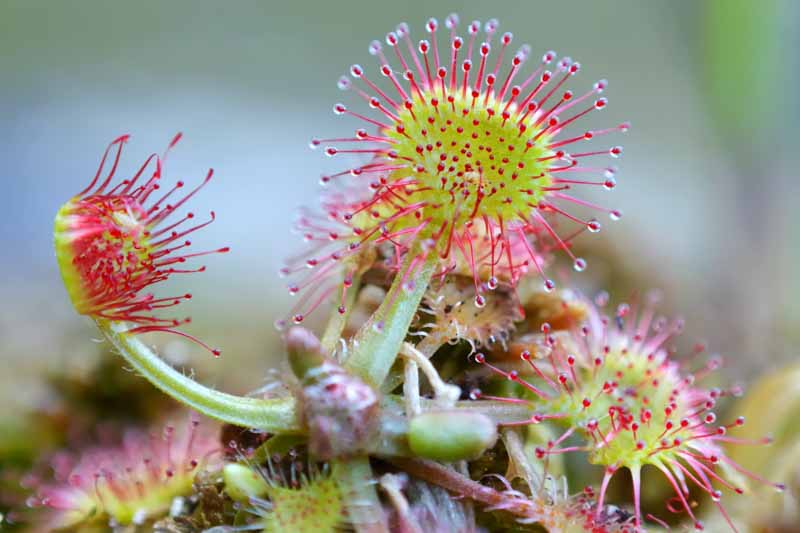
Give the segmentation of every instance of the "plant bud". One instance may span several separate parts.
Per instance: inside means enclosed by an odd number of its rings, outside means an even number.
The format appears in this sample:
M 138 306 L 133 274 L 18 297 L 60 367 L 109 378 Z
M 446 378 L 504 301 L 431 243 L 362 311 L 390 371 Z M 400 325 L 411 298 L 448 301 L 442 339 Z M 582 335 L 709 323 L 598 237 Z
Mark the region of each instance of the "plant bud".
M 427 458 L 445 462 L 451 462 L 478 458 L 489 448 L 495 444 L 497 437 L 496 425 L 485 415 L 478 413 L 455 411 L 424 412 L 411 420 L 409 427 L 409 445 L 414 454 Z
M 223 472 L 223 478 L 227 494 L 235 501 L 242 502 L 247 502 L 254 497 L 262 497 L 267 493 L 268 487 L 267 483 L 261 475 L 256 471 L 244 465 L 236 463 L 230 463 L 225 465 Z
M 285 339 L 290 367 L 298 379 L 303 380 L 308 372 L 312 369 L 320 366 L 325 362 L 325 358 L 322 354 L 320 342 L 314 334 L 305 328 L 299 327 L 293 327 L 287 333 Z
M 287 345 L 292 369 L 301 381 L 300 399 L 303 409 L 303 416 L 309 431 L 309 452 L 318 459 L 327 460 L 339 457 L 355 455 L 366 452 L 369 444 L 373 442 L 378 433 L 379 413 L 378 397 L 374 390 L 360 379 L 347 373 L 342 367 L 322 355 L 319 341 L 306 329 L 294 327 L 287 334 Z

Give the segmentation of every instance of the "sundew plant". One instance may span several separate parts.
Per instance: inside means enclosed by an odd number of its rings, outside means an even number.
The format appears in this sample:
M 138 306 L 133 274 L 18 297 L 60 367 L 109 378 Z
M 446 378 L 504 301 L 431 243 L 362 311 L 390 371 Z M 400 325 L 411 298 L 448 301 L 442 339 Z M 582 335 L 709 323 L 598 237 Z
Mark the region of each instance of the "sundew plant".
M 623 301 L 605 293 L 586 295 L 571 287 L 572 279 L 591 266 L 580 253 L 581 242 L 613 227 L 623 214 L 586 192 L 614 190 L 626 123 L 602 125 L 609 81 L 581 79 L 581 64 L 573 58 L 519 44 L 494 21 L 464 23 L 453 13 L 441 21 L 431 17 L 418 32 L 403 23 L 368 46 L 369 63 L 351 65 L 338 82 L 342 100 L 331 107 L 342 119 L 342 130 L 310 140 L 312 150 L 343 161 L 341 171 L 321 177 L 319 204 L 303 209 L 296 226 L 306 244 L 280 271 L 297 303 L 275 322 L 285 340 L 287 372 L 259 392 L 241 397 L 207 387 L 164 362 L 139 336 L 145 333 L 185 337 L 217 357 L 223 353 L 180 329 L 190 319 L 175 313 L 192 294 L 174 294 L 157 287 L 174 276 L 197 275 L 230 249 L 194 250 L 191 237 L 216 218 L 191 212 L 192 197 L 216 186 L 212 171 L 194 182 L 170 180 L 167 160 L 182 135 L 177 135 L 161 154 L 152 154 L 133 175 L 119 175 L 127 134 L 113 140 L 88 185 L 57 212 L 54 247 L 64 283 L 76 311 L 91 318 L 127 366 L 195 413 L 189 428 L 140 431 L 117 447 L 95 448 L 58 467 L 56 479 L 38 484 L 30 501 L 48 529 L 149 528 L 161 531 L 544 531 L 639 532 L 675 528 L 704 529 L 707 517 L 735 532 L 738 526 L 731 512 L 754 486 L 784 486 L 735 462 L 729 449 L 770 443 L 736 434 L 746 419 L 719 409 L 742 388 L 721 386 L 715 374 L 723 361 L 698 345 L 684 354 L 674 346 L 683 321 L 658 315 L 658 294 L 644 291 Z M 318 335 L 301 326 L 310 314 L 329 316 Z M 222 422 L 220 439 L 207 437 Z

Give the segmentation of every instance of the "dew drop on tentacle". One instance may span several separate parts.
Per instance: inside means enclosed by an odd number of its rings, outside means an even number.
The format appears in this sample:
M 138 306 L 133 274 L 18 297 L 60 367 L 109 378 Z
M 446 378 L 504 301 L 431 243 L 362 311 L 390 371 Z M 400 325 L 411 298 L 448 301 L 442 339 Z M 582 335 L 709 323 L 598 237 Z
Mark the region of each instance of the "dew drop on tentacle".
M 450 13 L 445 19 L 445 26 L 449 29 L 454 30 L 458 26 L 459 22 L 459 18 L 458 14 L 454 13 Z
M 369 44 L 368 51 L 371 55 L 376 56 L 381 53 L 382 49 L 382 45 L 381 44 L 378 40 L 374 40 Z
M 484 28 L 484 32 L 490 37 L 496 32 L 499 26 L 499 22 L 497 18 L 492 18 L 485 23 Z
M 426 24 L 426 30 L 430 33 L 434 33 L 438 27 L 438 22 L 436 18 L 432 17 L 431 17 Z
M 610 297 L 609 293 L 606 291 L 601 291 L 595 296 L 594 301 L 595 305 L 599 307 L 604 307 L 608 304 Z

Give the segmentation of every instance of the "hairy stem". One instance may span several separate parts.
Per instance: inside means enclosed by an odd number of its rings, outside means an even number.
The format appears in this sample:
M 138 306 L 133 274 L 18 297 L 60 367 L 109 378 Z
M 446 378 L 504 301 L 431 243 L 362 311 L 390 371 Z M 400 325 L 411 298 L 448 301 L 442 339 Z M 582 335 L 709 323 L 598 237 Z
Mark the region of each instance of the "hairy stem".
M 354 338 L 352 345 L 352 353 L 345 362 L 345 367 L 359 376 L 374 387 L 379 387 L 385 379 L 396 358 L 410 325 L 434 272 L 438 255 L 430 252 L 420 266 L 417 254 L 410 253 L 396 276 L 385 300 L 374 314 L 364 325 Z M 403 286 L 412 282 L 412 287 Z
M 165 362 L 135 336 L 125 333 L 127 327 L 126 323 L 103 320 L 96 320 L 98 328 L 120 354 L 135 370 L 163 392 L 180 402 L 208 417 L 239 426 L 258 429 L 274 433 L 301 433 L 302 429 L 297 418 L 295 398 L 264 399 L 241 397 L 213 390 L 185 376 Z

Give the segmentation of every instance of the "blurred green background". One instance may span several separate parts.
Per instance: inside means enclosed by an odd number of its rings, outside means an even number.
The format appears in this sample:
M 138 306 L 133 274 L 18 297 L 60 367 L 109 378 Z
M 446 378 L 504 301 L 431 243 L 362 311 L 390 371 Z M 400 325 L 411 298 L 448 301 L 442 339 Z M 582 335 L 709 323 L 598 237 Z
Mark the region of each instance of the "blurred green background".
M 797 99 L 800 5 L 792 0 L 618 1 L 395 2 L 141 1 L 137 2 L 1 0 L 0 5 L 0 152 L 3 206 L 0 210 L 0 348 L 2 417 L 13 417 L 49 400 L 41 375 L 47 370 L 80 371 L 96 351 L 92 324 L 74 313 L 61 285 L 52 250 L 52 219 L 59 206 L 88 182 L 108 141 L 123 133 L 132 133 L 121 171 L 133 171 L 151 151 L 161 151 L 178 130 L 186 135 L 169 160 L 166 176 L 199 181 L 211 165 L 219 177 L 193 202 L 196 213 L 215 209 L 219 219 L 195 239 L 196 247 L 231 245 L 232 254 L 207 258 L 208 272 L 170 283 L 176 293 L 190 287 L 196 296 L 183 310 L 196 319 L 188 330 L 225 351 L 219 360 L 174 338 L 154 337 L 171 360 L 199 368 L 206 382 L 238 393 L 258 387 L 280 353 L 273 321 L 285 314 L 291 302 L 277 273 L 283 257 L 301 246 L 290 230 L 296 205 L 313 204 L 320 175 L 343 165 L 307 148 L 310 137 L 346 134 L 357 125 L 333 118 L 331 104 L 352 96 L 340 94 L 334 82 L 353 62 L 376 68 L 366 45 L 406 20 L 418 39 L 425 19 L 458 11 L 463 22 L 499 17 L 502 31 L 513 31 L 517 43 L 530 42 L 536 55 L 549 49 L 574 57 L 585 67 L 571 86 L 579 92 L 599 78 L 608 78 L 610 105 L 598 125 L 631 120 L 615 192 L 596 194 L 625 213 L 623 220 L 578 243 L 591 268 L 576 280 L 582 287 L 664 288 L 667 308 L 687 317 L 687 337 L 705 339 L 728 359 L 728 375 L 746 381 L 796 357 L 800 340 L 800 233 L 797 135 L 800 129 Z

